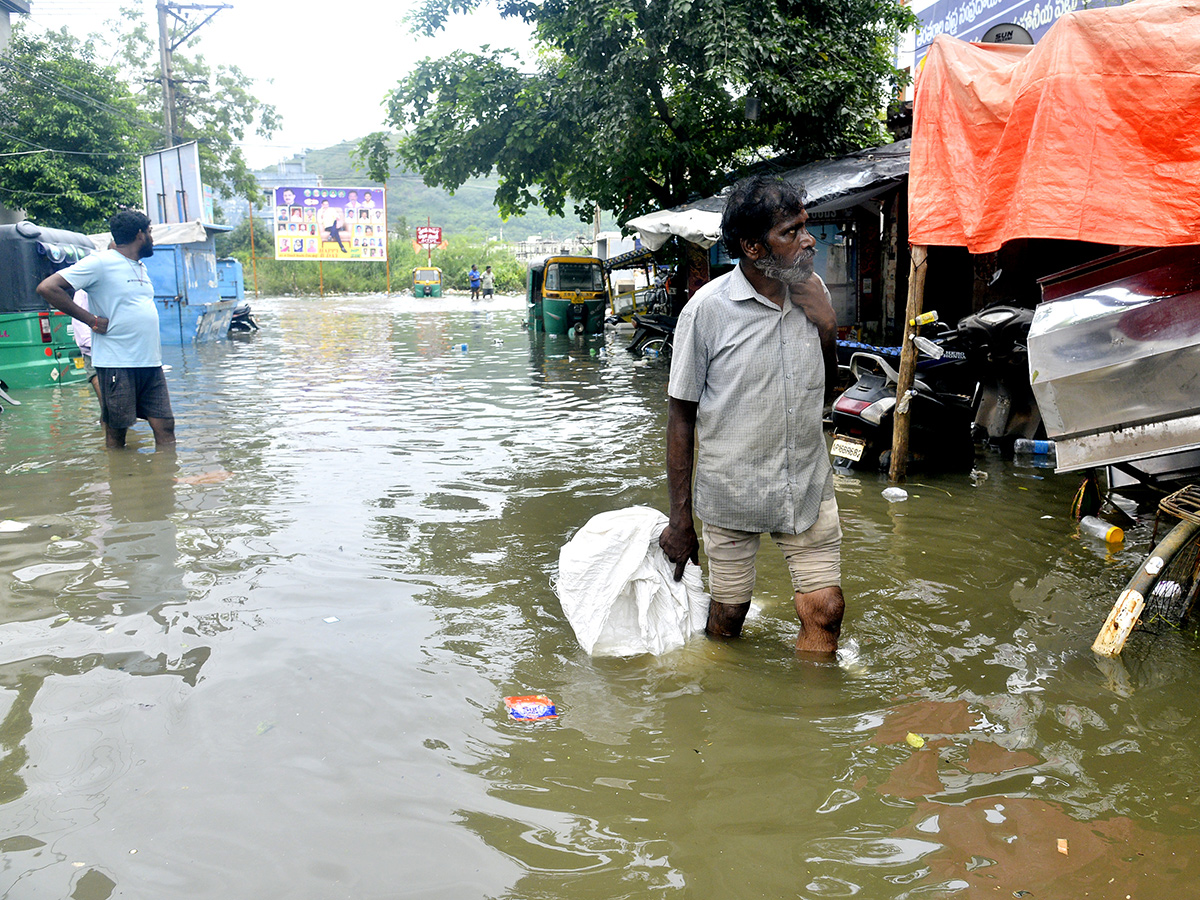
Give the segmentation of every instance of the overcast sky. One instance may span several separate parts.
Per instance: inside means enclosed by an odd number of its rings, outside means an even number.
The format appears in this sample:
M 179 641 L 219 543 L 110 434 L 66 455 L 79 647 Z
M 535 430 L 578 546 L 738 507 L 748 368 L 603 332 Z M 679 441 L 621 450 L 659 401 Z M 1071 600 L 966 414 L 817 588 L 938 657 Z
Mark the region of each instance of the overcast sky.
M 402 21 L 412 3 L 317 2 L 313 0 L 224 0 L 233 8 L 221 10 L 191 37 L 180 51 L 190 55 L 203 54 L 210 63 L 235 64 L 256 81 L 256 96 L 275 106 L 282 117 L 282 127 L 271 142 L 249 134 L 242 149 L 253 168 L 268 166 L 308 147 L 317 148 L 362 136 L 383 126 L 383 97 L 421 58 L 489 44 L 493 47 L 511 47 L 530 56 L 528 30 L 522 25 L 501 19 L 490 7 L 468 16 L 457 16 L 437 38 L 417 38 Z M 115 9 L 132 4 L 142 5 L 153 28 L 157 22 L 154 0 L 33 0 L 30 25 L 54 28 L 68 27 L 73 33 L 103 32 Z M 191 9 L 190 20 L 199 22 L 204 14 Z M 199 4 L 204 0 L 182 0 L 182 5 Z

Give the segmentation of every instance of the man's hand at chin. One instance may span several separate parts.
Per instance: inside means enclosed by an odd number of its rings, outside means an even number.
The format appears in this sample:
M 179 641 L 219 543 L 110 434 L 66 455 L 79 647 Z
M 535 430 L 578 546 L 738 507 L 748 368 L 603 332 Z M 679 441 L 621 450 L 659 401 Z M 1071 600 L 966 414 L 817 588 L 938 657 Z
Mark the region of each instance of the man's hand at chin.
M 804 282 L 790 286 L 790 301 L 805 312 L 806 317 L 817 326 L 823 340 L 828 336 L 835 336 L 837 324 L 836 315 L 822 283 L 818 277 L 811 276 Z

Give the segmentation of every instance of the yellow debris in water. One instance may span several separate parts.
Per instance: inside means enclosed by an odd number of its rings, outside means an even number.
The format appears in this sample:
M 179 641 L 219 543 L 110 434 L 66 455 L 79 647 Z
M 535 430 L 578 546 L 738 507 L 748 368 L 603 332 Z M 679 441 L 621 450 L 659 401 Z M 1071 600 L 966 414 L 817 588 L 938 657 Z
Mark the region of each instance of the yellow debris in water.
M 923 747 L 926 741 L 919 735 L 909 732 L 906 737 L 906 743 L 907 743 L 914 748 L 919 749 Z

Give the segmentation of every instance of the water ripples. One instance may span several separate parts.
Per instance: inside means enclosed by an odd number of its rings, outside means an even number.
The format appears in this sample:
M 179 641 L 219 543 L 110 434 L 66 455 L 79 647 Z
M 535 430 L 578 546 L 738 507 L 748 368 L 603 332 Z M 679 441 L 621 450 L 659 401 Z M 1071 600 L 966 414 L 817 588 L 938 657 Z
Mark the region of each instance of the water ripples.
M 1101 897 L 1109 878 L 1137 888 L 1153 863 L 1163 886 L 1191 884 L 1194 796 L 1200 753 L 1188 735 L 1200 709 L 1187 690 L 1200 656 L 1187 635 L 1138 636 L 1120 662 L 1097 663 L 1087 646 L 1137 554 L 1138 528 L 1116 556 L 1079 539 L 1065 513 L 1074 481 L 986 457 L 975 476 L 928 477 L 909 485 L 910 500 L 888 505 L 874 475 L 838 476 L 848 614 L 838 663 L 798 662 L 787 575 L 774 547 L 765 541 L 754 607 L 740 642 L 695 641 L 664 658 L 590 659 L 579 650 L 550 586 L 560 546 L 595 513 L 637 504 L 664 508 L 665 368 L 627 356 L 619 340 L 530 337 L 517 298 L 484 305 L 377 297 L 255 301 L 263 330 L 247 341 L 189 349 L 170 360 L 181 447 L 175 456 L 101 451 L 92 400 L 82 389 L 47 392 L 2 421 L 0 517 L 30 522 L 29 530 L 0 536 L 0 804 L 14 824 L 0 839 L 10 859 L 0 890 L 66 897 L 77 883 L 142 896 L 389 896 L 398 889 L 438 897 L 911 897 L 1026 890 Z M 504 717 L 504 696 L 547 692 L 562 714 L 554 721 L 520 725 Z M 1111 846 L 1137 846 L 1147 857 L 1111 854 Z

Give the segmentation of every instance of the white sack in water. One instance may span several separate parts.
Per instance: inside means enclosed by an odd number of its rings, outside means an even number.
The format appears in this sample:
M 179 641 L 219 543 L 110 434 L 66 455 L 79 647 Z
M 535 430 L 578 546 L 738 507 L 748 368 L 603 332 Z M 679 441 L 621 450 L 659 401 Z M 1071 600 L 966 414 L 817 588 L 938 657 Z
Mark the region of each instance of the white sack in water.
M 560 551 L 556 594 L 583 650 L 594 656 L 631 656 L 645 653 L 660 654 L 681 647 L 690 635 L 705 629 L 709 604 L 698 565 L 688 562 L 682 582 L 674 581 L 674 567 L 657 543 L 669 520 L 662 512 L 646 507 L 635 507 L 598 514 L 588 521 Z

